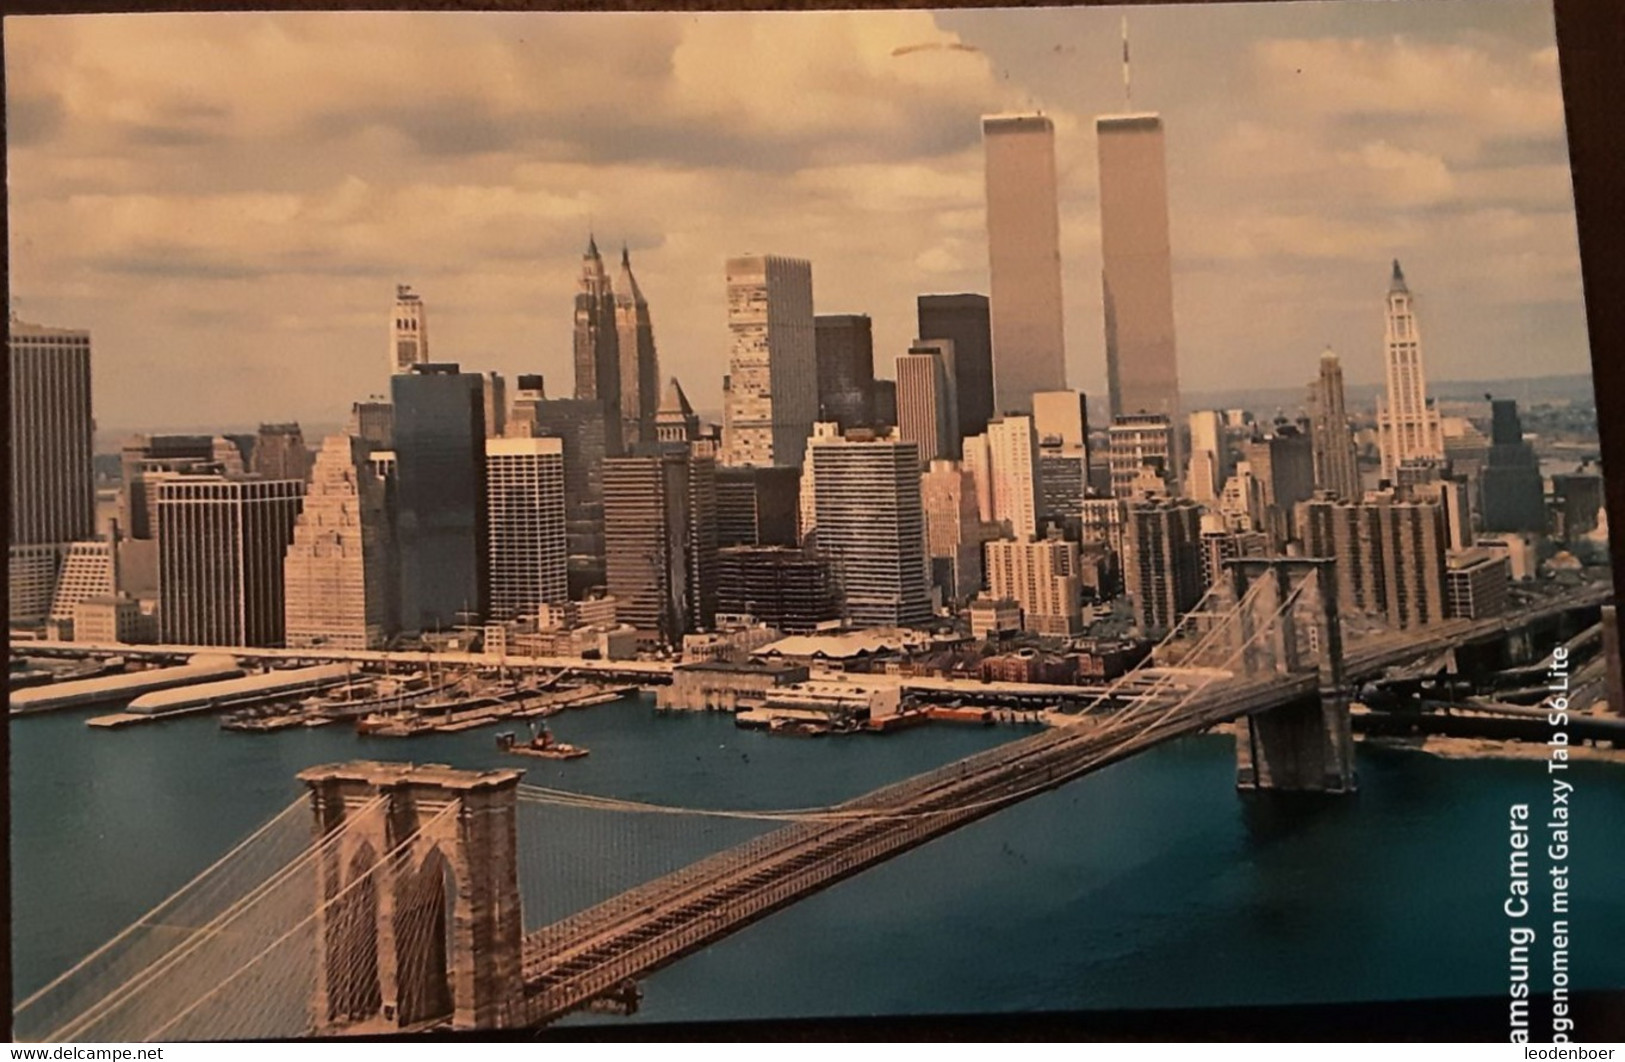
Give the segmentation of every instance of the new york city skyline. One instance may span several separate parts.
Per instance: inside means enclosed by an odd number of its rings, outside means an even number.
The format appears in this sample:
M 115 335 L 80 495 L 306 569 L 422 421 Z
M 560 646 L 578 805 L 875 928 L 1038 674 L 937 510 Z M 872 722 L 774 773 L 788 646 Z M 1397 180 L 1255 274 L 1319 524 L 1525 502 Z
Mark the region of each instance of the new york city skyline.
M 241 15 L 23 20 L 7 35 L 15 309 L 24 319 L 89 328 L 97 340 L 96 411 L 102 426 L 195 425 L 205 396 L 212 420 L 339 419 L 350 399 L 384 390 L 383 347 L 391 284 L 412 283 L 431 308 L 436 357 L 479 370 L 543 373 L 551 396 L 570 392 L 570 306 L 588 232 L 613 254 L 626 241 L 652 310 L 663 376 L 678 376 L 699 408 L 718 409 L 727 333 L 723 260 L 750 251 L 810 259 L 817 312 L 872 315 L 877 367 L 908 350 L 915 293 L 988 290 L 980 116 L 1038 106 L 1056 123 L 1069 386 L 1104 395 L 1093 116 L 1124 110 L 1116 10 L 800 14 L 793 42 L 781 15 Z M 1382 378 L 1381 321 L 1371 310 L 1388 258 L 1403 257 L 1427 319 L 1429 376 L 1438 380 L 1585 371 L 1588 367 L 1550 11 L 1544 4 L 1494 3 L 1474 7 L 1354 4 L 1133 11 L 1134 109 L 1158 109 L 1166 121 L 1181 389 L 1212 390 L 1263 363 L 1308 380 L 1324 345 L 1338 350 L 1352 387 Z M 402 61 L 345 59 L 342 42 L 363 29 L 382 45 L 378 56 L 447 64 L 435 77 L 402 78 Z M 162 56 L 191 45 L 200 62 L 158 80 Z M 258 78 L 302 85 L 273 105 Z

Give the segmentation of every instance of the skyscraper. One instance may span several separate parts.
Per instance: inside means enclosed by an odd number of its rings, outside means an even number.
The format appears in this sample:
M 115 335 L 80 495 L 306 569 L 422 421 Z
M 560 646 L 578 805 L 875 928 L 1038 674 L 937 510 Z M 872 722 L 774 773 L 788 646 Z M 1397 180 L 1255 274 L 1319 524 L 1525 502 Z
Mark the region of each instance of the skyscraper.
M 1171 483 L 1170 473 L 1173 431 L 1169 419 L 1163 414 L 1142 413 L 1119 416 L 1108 429 L 1108 459 L 1114 497 L 1129 498 L 1143 493 L 1148 483 L 1155 493 L 1166 494 Z
M 607 422 L 603 406 L 594 399 L 541 399 L 529 404 L 528 415 L 534 437 L 557 438 L 563 440 L 565 491 L 568 505 L 566 523 L 574 593 L 602 582 L 604 548 L 602 465 L 608 453 Z
M 730 372 L 725 380 L 724 465 L 801 465 L 806 444 L 818 411 L 818 381 L 811 264 L 803 260 L 761 255 L 728 259 L 726 266 L 731 339 Z
M 573 344 L 576 400 L 599 402 L 605 414 L 605 433 L 607 452 L 614 455 L 621 452 L 620 418 L 622 385 L 615 296 L 594 238 L 590 237 L 575 298 Z
M 615 294 L 615 315 L 620 363 L 621 440 L 628 452 L 638 445 L 655 441 L 654 421 L 661 397 L 659 367 L 649 306 L 631 269 L 628 249 L 623 245 L 618 288 Z
M 815 339 L 819 420 L 838 423 L 843 430 L 872 426 L 873 358 L 872 322 L 866 314 L 815 315 Z
M 1069 390 L 1050 392 L 1040 392 L 1033 395 L 1034 426 L 1041 442 L 1051 441 L 1066 452 L 1086 453 L 1088 445 L 1087 399 L 1083 393 Z
M 1129 501 L 1126 514 L 1124 571 L 1126 590 L 1132 599 L 1136 621 L 1144 636 L 1156 638 L 1169 632 L 1201 598 L 1205 584 L 1200 523 L 1201 506 L 1188 500 Z
M 610 595 L 615 598 L 617 619 L 636 628 L 642 641 L 667 646 L 680 643 L 683 635 L 710 628 L 715 622 L 717 561 L 714 460 L 681 451 L 606 459 L 603 474 L 606 533 L 606 582 Z
M 945 601 L 963 601 L 975 596 L 983 586 L 982 567 L 982 523 L 979 515 L 975 477 L 957 462 L 935 459 L 922 477 L 921 490 L 933 584 L 940 589 Z
M 1078 633 L 1081 627 L 1079 550 L 1077 544 L 1055 537 L 1037 541 L 996 540 L 985 543 L 989 595 L 996 600 L 1014 600 L 1022 606 L 1024 629 L 1042 635 L 1066 637 Z
M 285 639 L 289 647 L 325 646 L 334 648 L 364 650 L 381 648 L 394 632 L 399 581 L 393 554 L 393 539 L 382 480 L 374 474 L 368 461 L 370 450 L 364 441 L 349 435 L 328 436 L 316 458 L 304 502 L 283 562 Z
M 1544 481 L 1534 449 L 1524 440 L 1521 422 L 1514 399 L 1492 400 L 1492 433 L 1487 462 L 1480 475 L 1482 530 L 1489 532 L 1545 532 L 1548 525 L 1544 501 Z
M 1031 415 L 1008 415 L 989 422 L 987 433 L 993 520 L 1006 525 L 1010 535 L 1018 541 L 1037 537 L 1040 491 L 1040 473 L 1038 440 Z
M 959 444 L 956 403 L 948 371 L 947 359 L 951 356 L 951 341 L 939 340 L 918 343 L 896 359 L 896 369 L 898 416 L 898 438 L 917 444 L 922 462 L 928 463 L 939 457 L 953 458 L 958 456 Z
M 1053 122 L 1041 113 L 983 117 L 986 164 L 986 197 L 991 289 L 991 327 L 996 411 L 1003 413 L 1030 412 L 1033 392 L 1066 389 L 1066 376 L 1059 229 Z
M 1219 413 L 1211 410 L 1201 410 L 1190 413 L 1188 419 L 1191 441 L 1186 481 L 1186 496 L 1198 502 L 1215 502 L 1229 473 L 1227 466 L 1228 446 Z
M 1299 505 L 1297 519 L 1306 556 L 1335 558 L 1340 611 L 1347 615 L 1361 614 L 1380 619 L 1396 630 L 1411 629 L 1440 621 L 1447 616 L 1445 516 L 1439 504 L 1397 502 L 1390 491 L 1353 502 L 1340 502 L 1325 493 Z
M 1077 391 L 1038 392 L 1034 396 L 1034 425 L 1039 440 L 1040 496 L 1040 517 L 1055 521 L 1070 534 L 1076 534 L 1081 516 L 1082 502 L 1087 495 L 1089 463 L 1087 405 L 1086 396 Z
M 515 388 L 506 417 L 503 434 L 509 437 L 524 438 L 537 437 L 537 407 L 546 400 L 544 377 L 540 374 L 521 374 L 515 377 Z
M 959 431 L 964 436 L 981 435 L 995 410 L 990 310 L 988 296 L 964 292 L 960 294 L 924 294 L 917 297 L 918 336 L 924 340 L 945 339 L 953 342 L 953 374 L 957 391 Z
M 1320 357 L 1319 378 L 1310 385 L 1310 405 L 1312 420 L 1312 440 L 1316 488 L 1346 500 L 1354 500 L 1359 496 L 1361 487 L 1354 443 L 1346 412 L 1343 375 L 1337 355 L 1328 347 Z
M 284 556 L 292 540 L 305 486 L 304 481 L 247 479 L 213 475 L 173 474 L 158 481 L 154 507 L 158 556 L 159 633 L 161 642 L 188 645 L 277 647 L 285 643 Z
M 855 627 L 894 626 L 929 621 L 931 613 L 918 447 L 901 439 L 854 435 L 820 439 L 808 449 L 813 469 L 818 552 L 829 561 L 848 623 Z
M 490 438 L 485 442 L 490 596 L 490 619 L 503 621 L 536 614 L 540 606 L 568 601 L 568 546 L 566 530 L 564 443 L 558 438 Z
M 482 374 L 482 394 L 483 416 L 487 437 L 500 437 L 505 435 L 508 406 L 506 381 L 499 373 L 492 371 Z
M 253 473 L 268 479 L 291 479 L 308 480 L 311 470 L 312 456 L 305 444 L 300 426 L 296 423 L 260 424 L 250 466 Z
M 1426 377 L 1413 301 L 1399 263 L 1395 259 L 1385 307 L 1385 333 L 1386 401 L 1379 396 L 1377 414 L 1377 427 L 1383 479 L 1397 482 L 1399 466 L 1416 461 L 1443 461 L 1444 451 L 1439 415 L 1427 397 Z
M 349 434 L 360 439 L 372 450 L 391 450 L 393 446 L 394 414 L 392 403 L 380 396 L 375 396 L 367 400 L 353 403 L 350 420 L 347 429 Z
M 13 314 L 9 330 L 10 423 L 9 428 L 11 479 L 8 564 L 10 618 L 15 622 L 40 620 L 50 610 L 59 564 L 69 542 L 91 538 L 95 530 L 95 491 L 92 461 L 94 428 L 91 405 L 91 353 L 89 332 L 45 327 L 20 322 Z
M 1242 445 L 1243 456 L 1262 485 L 1264 504 L 1276 507 L 1289 516 L 1298 502 L 1308 500 L 1315 492 L 1314 463 L 1311 440 L 1291 425 L 1279 425 L 1273 433 L 1256 437 Z
M 1157 113 L 1143 113 L 1100 117 L 1096 122 L 1099 158 L 1104 314 L 1110 411 L 1112 418 L 1141 413 L 1163 415 L 1171 426 L 1181 424 L 1172 291 L 1171 252 L 1163 124 Z M 1184 468 L 1177 431 L 1171 438 L 1168 477 L 1177 484 Z
M 802 470 L 777 467 L 737 467 L 716 469 L 718 546 L 773 545 L 792 547 L 798 545 L 798 510 Z
M 484 617 L 488 602 L 488 558 L 482 377 L 476 373 L 462 373 L 456 364 L 426 363 L 392 379 L 397 463 L 397 536 L 401 575 L 401 625 L 404 630 L 422 632 L 453 629 L 469 615 Z
M 425 304 L 420 296 L 413 292 L 411 285 L 398 285 L 393 310 L 389 355 L 391 376 L 410 372 L 413 366 L 427 362 L 429 358 Z
M 748 614 L 760 622 L 784 633 L 808 633 L 822 623 L 839 619 L 839 607 L 826 560 L 802 550 L 777 546 L 738 546 L 718 550 L 718 613 Z

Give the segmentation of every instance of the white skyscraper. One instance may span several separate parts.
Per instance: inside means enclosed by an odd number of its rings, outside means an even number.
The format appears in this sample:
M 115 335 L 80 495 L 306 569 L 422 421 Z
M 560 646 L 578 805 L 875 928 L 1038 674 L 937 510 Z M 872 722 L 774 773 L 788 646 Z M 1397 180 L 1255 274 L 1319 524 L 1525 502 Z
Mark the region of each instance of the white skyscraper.
M 762 255 L 729 259 L 726 264 L 731 342 L 729 373 L 724 386 L 723 464 L 734 466 L 801 466 L 808 438 L 818 413 L 817 371 L 811 264 L 804 260 Z
M 1004 416 L 989 423 L 987 435 L 989 449 L 994 521 L 1009 524 L 1010 534 L 1018 541 L 1036 537 L 1039 489 L 1038 440 L 1032 416 Z
M 1385 401 L 1379 397 L 1377 415 L 1378 440 L 1382 459 L 1382 476 L 1396 482 L 1399 466 L 1412 461 L 1442 461 L 1444 456 L 1443 440 L 1438 411 L 1428 402 L 1424 367 L 1412 296 L 1408 289 L 1399 262 L 1395 259 L 1386 305 L 1385 351 L 1387 393 Z
M 1224 482 L 1224 461 L 1226 442 L 1219 412 L 1210 410 L 1201 410 L 1189 414 L 1190 452 L 1186 483 L 1186 495 L 1197 502 L 1215 502 Z
M 1062 287 L 1053 122 L 1041 113 L 983 117 L 986 170 L 987 225 L 991 291 L 991 321 L 996 413 L 1031 412 L 1033 393 L 1066 388 Z
M 491 438 L 485 444 L 491 618 L 502 621 L 535 614 L 543 604 L 559 604 L 568 600 L 568 543 L 565 524 L 564 440 L 556 438 Z
M 8 345 L 10 396 L 9 436 L 11 477 L 8 583 L 10 618 L 13 623 L 43 620 L 51 606 L 62 557 L 71 542 L 89 540 L 95 529 L 95 497 L 91 395 L 91 348 L 89 332 L 29 325 L 11 316 Z
M 927 621 L 931 615 L 930 585 L 918 450 L 915 444 L 891 438 L 863 439 L 822 440 L 808 449 L 814 471 L 818 552 L 829 560 L 848 621 L 853 626 L 894 626 Z
M 391 338 L 389 355 L 391 374 L 410 373 L 412 366 L 429 361 L 425 307 L 421 297 L 414 293 L 410 285 L 397 285 L 391 328 Z
M 997 540 L 985 543 L 987 582 L 991 598 L 1016 600 L 1023 608 L 1023 628 L 1039 634 L 1065 636 L 1076 634 L 1081 627 L 1079 547 L 1076 543 L 1054 538 L 1040 541 Z
M 326 438 L 313 466 L 308 491 L 283 562 L 286 643 L 293 647 L 321 646 L 362 650 L 382 647 L 394 630 L 398 576 L 393 569 L 392 543 L 386 510 L 384 482 L 372 471 L 367 444 L 356 437 L 340 434 Z
M 984 433 L 963 439 L 962 464 L 973 480 L 979 518 L 982 523 L 987 524 L 994 522 L 994 510 L 992 476 L 992 459 L 988 435 Z
M 1148 488 L 1155 493 L 1167 493 L 1172 485 L 1169 470 L 1173 431 L 1167 418 L 1160 414 L 1134 414 L 1118 417 L 1108 429 L 1108 459 L 1114 496 L 1122 498 L 1136 498 Z

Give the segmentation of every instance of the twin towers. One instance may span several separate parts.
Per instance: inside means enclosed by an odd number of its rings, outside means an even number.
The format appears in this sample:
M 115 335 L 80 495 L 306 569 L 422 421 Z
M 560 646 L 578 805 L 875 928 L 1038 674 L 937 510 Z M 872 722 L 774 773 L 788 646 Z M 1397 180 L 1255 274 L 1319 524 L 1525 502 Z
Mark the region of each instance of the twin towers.
M 1160 117 L 1150 112 L 1099 117 L 1098 121 L 1104 315 L 1110 416 L 1148 415 L 1167 418 L 1171 439 L 1178 440 L 1180 412 L 1174 326 L 1164 136 Z M 1031 412 L 1034 393 L 1067 390 L 1059 218 L 1053 122 L 1042 113 L 984 117 L 994 403 L 998 412 Z M 574 338 L 575 397 L 620 407 L 619 440 L 609 440 L 613 452 L 625 452 L 655 439 L 654 421 L 659 402 L 659 369 L 648 308 L 623 247 L 618 280 L 613 284 L 594 240 L 590 238 L 575 303 Z M 1183 462 L 1176 450 L 1170 471 L 1177 481 Z
M 1110 416 L 1114 419 L 1135 414 L 1167 417 L 1171 440 L 1178 440 L 1179 406 L 1163 125 L 1157 113 L 1131 113 L 1097 118 L 1104 314 Z M 1033 393 L 1066 390 L 1060 236 L 1053 122 L 1042 114 L 995 115 L 983 118 L 995 397 L 999 412 L 1029 411 Z M 1182 461 L 1176 451 L 1171 471 L 1177 478 Z

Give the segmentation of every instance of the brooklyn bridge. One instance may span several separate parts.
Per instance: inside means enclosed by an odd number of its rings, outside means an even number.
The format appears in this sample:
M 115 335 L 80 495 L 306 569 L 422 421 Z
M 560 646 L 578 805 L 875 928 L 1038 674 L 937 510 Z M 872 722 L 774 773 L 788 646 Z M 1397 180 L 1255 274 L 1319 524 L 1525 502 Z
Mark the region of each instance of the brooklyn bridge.
M 1290 558 L 1231 561 L 1228 573 L 1147 659 L 1058 725 L 837 805 L 766 811 L 671 807 L 526 785 L 519 770 L 461 771 L 445 767 L 363 762 L 321 766 L 299 773 L 307 793 L 116 937 L 16 1006 L 18 1038 L 53 1041 L 193 1040 L 542 1026 L 824 887 L 978 819 L 1165 742 L 1237 720 L 1237 782 L 1243 789 L 1350 794 L 1357 786 L 1349 700 L 1360 684 L 1421 660 L 1520 642 L 1526 662 L 1540 660 L 1531 632 L 1553 645 L 1592 623 L 1610 588 L 1597 587 L 1491 619 L 1446 621 L 1418 632 L 1347 634 L 1337 612 L 1329 561 Z M 521 866 L 536 859 L 569 859 L 544 835 L 520 835 L 520 804 L 596 816 L 607 835 L 650 817 L 735 822 L 755 836 L 527 931 L 520 889 Z

